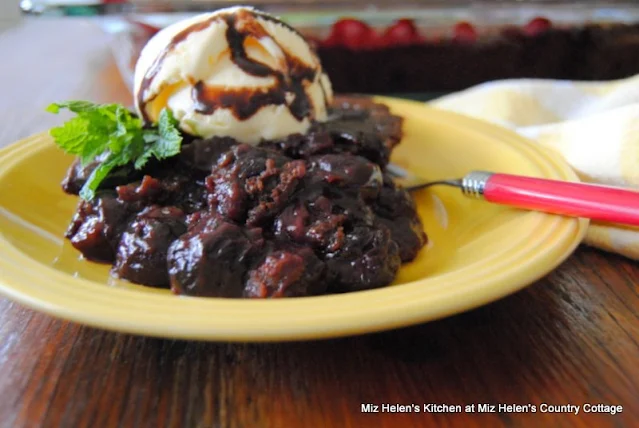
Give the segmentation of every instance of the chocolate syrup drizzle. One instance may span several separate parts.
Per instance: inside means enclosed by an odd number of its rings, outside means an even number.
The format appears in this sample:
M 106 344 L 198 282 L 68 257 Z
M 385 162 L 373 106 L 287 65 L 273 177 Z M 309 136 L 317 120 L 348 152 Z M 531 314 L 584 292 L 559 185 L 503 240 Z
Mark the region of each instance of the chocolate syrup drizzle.
M 202 80 L 195 83 L 191 94 L 197 112 L 210 115 L 218 108 L 230 109 L 238 120 L 247 120 L 263 107 L 269 105 L 286 105 L 292 115 L 299 121 L 311 115 L 313 110 L 312 101 L 304 89 L 304 81 L 311 82 L 317 77 L 318 71 L 306 65 L 278 44 L 284 55 L 289 72 L 288 74 L 272 69 L 265 64 L 248 57 L 244 44 L 247 37 L 252 36 L 259 38 L 270 36 L 257 21 L 250 19 L 258 16 L 263 19 L 282 24 L 274 18 L 256 11 L 240 10 L 235 14 L 219 15 L 191 26 L 176 34 L 170 42 L 156 59 L 144 78 L 137 96 L 144 120 L 150 122 L 144 106 L 144 96 L 161 67 L 165 57 L 173 50 L 175 46 L 187 38 L 191 33 L 201 31 L 209 27 L 212 23 L 222 19 L 226 22 L 227 28 L 225 36 L 230 49 L 231 59 L 238 67 L 248 74 L 258 77 L 267 77 L 272 76 L 275 80 L 275 85 L 269 88 L 230 88 L 208 87 Z M 325 103 L 328 103 L 323 82 L 319 79 Z M 294 94 L 293 101 L 289 104 L 286 94 Z M 284 24 L 290 30 L 302 37 L 298 32 L 288 25 Z

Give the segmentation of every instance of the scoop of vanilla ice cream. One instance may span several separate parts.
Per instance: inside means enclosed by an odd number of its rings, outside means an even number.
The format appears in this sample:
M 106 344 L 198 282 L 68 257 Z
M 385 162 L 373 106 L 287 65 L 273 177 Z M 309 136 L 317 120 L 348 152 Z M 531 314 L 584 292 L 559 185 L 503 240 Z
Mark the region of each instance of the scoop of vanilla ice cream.
M 327 107 L 333 96 L 329 79 L 323 71 L 319 59 L 299 33 L 274 17 L 247 7 L 234 7 L 199 15 L 164 28 L 147 43 L 136 65 L 134 94 L 138 113 L 148 122 L 156 122 L 162 110 L 167 107 L 174 115 L 183 131 L 200 137 L 227 136 L 245 143 L 256 144 L 263 140 L 272 140 L 307 131 L 313 121 L 326 121 Z

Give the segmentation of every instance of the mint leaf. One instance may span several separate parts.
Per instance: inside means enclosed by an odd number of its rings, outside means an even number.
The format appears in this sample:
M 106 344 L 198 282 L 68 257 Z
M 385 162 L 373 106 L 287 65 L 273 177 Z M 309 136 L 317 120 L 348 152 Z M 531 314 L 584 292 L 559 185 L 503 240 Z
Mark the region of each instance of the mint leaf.
M 46 110 L 49 112 L 56 114 L 62 109 L 67 109 L 75 113 L 87 112 L 102 109 L 106 107 L 116 106 L 116 104 L 106 105 L 101 105 L 93 103 L 86 101 L 69 101 L 61 103 L 53 103 L 48 106 Z
M 64 141 L 64 150 L 68 153 L 80 156 L 85 148 L 88 139 L 90 138 L 88 132 L 88 122 L 78 117 L 76 117 L 66 122 L 64 126 L 51 129 L 50 134 L 56 142 Z
M 155 157 L 159 159 L 167 158 L 178 154 L 181 147 L 182 138 L 178 129 L 177 128 L 177 122 L 169 110 L 165 109 L 161 111 L 159 118 L 159 138 L 150 144 L 150 149 Z
M 65 108 L 78 115 L 58 127 L 54 128 L 49 132 L 59 147 L 66 152 L 79 157 L 83 165 L 93 161 L 99 156 L 104 159 L 92 173 L 80 192 L 80 196 L 86 200 L 92 199 L 101 183 L 114 168 L 131 163 L 136 169 L 140 169 L 153 157 L 160 160 L 177 155 L 181 150 L 182 137 L 177 127 L 177 122 L 170 112 L 165 109 L 160 114 L 158 126 L 145 129 L 141 120 L 120 104 L 96 104 L 85 101 L 70 101 L 62 103 L 53 103 L 47 107 L 47 111 L 56 114 Z
M 88 201 L 92 200 L 95 196 L 95 193 L 101 183 L 113 169 L 117 166 L 113 159 L 110 156 L 104 161 L 95 169 L 93 171 L 86 182 L 83 186 L 79 193 L 81 198 Z
M 144 141 L 146 144 L 146 149 L 138 159 L 135 164 L 135 168 L 140 169 L 152 156 L 159 160 L 174 156 L 180 153 L 182 138 L 177 127 L 177 121 L 168 109 L 163 109 L 160 114 L 159 118 L 158 129 L 146 132 L 143 136 Z
M 134 168 L 139 170 L 140 169 L 145 165 L 152 156 L 152 153 L 149 151 L 145 151 L 136 159 L 134 164 Z
M 59 113 L 60 107 L 58 104 L 52 103 L 54 104 L 50 104 L 46 109 L 47 112 L 55 114 Z
M 118 153 L 110 153 L 105 160 L 101 162 L 99 166 L 92 172 L 87 181 L 79 193 L 81 197 L 86 200 L 94 199 L 96 190 L 98 189 L 100 184 L 109 174 L 114 168 L 126 165 L 130 162 L 130 158 L 125 151 Z
M 95 157 L 104 152 L 107 144 L 106 136 L 113 132 L 115 124 L 113 120 L 115 110 L 119 107 L 115 104 L 99 105 L 84 101 L 70 101 L 70 102 L 51 104 L 46 110 L 57 114 L 62 109 L 68 109 L 79 115 L 73 118 L 60 127 L 54 128 L 49 133 L 54 139 L 56 144 L 68 153 L 80 156 L 83 166 L 92 161 Z

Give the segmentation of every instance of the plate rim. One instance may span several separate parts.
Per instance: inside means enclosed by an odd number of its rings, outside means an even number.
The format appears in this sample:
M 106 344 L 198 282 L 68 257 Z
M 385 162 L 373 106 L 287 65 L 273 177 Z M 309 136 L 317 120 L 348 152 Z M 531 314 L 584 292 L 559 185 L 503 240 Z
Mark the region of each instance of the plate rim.
M 271 323 L 228 323 L 210 321 L 199 327 L 187 323 L 187 328 L 167 322 L 149 322 L 139 313 L 128 313 L 130 317 L 123 320 L 118 310 L 103 310 L 96 314 L 76 303 L 70 307 L 58 299 L 42 297 L 42 289 L 34 289 L 30 281 L 43 285 L 50 281 L 64 281 L 64 285 L 95 284 L 91 281 L 80 279 L 46 266 L 28 256 L 5 239 L 0 228 L 0 294 L 23 305 L 52 316 L 107 330 L 158 337 L 218 341 L 285 341 L 332 338 L 381 331 L 431 321 L 469 310 L 500 299 L 522 289 L 553 270 L 571 254 L 583 239 L 589 223 L 587 219 L 570 219 L 538 213 L 541 218 L 550 220 L 551 231 L 562 225 L 566 230 L 557 239 L 560 243 L 547 252 L 529 260 L 529 264 L 545 266 L 537 270 L 528 268 L 526 275 L 521 276 L 522 269 L 508 269 L 487 281 L 478 281 L 478 285 L 490 285 L 488 293 L 474 292 L 472 296 L 445 295 L 435 303 L 419 308 L 405 303 L 402 311 L 392 314 L 388 309 L 374 312 L 380 317 L 362 322 L 363 315 L 356 311 L 347 316 L 342 315 L 337 322 L 317 317 L 316 322 L 329 322 L 319 327 L 312 323 L 313 317 L 303 312 L 317 303 L 345 305 L 370 303 L 402 294 L 399 290 L 424 283 L 428 278 L 422 279 L 401 285 L 347 294 L 263 301 L 218 299 L 152 295 L 134 290 L 110 287 L 95 295 L 115 293 L 120 298 L 143 295 L 145 299 L 159 305 L 167 298 L 173 303 L 178 299 L 183 306 L 192 309 L 222 310 L 222 319 L 226 308 L 230 313 L 239 310 L 263 313 L 269 304 L 267 312 L 286 310 L 294 304 L 306 323 L 302 325 L 288 324 L 284 326 Z M 424 109 L 424 113 L 447 116 L 463 123 L 470 124 L 473 130 L 501 139 L 503 143 L 522 147 L 535 153 L 566 179 L 578 181 L 577 175 L 564 160 L 512 131 L 469 117 L 433 108 L 419 102 L 385 97 L 374 97 L 381 102 L 392 106 L 404 105 Z M 0 150 L 0 165 L 15 164 L 46 148 L 51 142 L 46 131 L 14 143 Z M 20 273 L 20 261 L 35 269 Z M 519 281 L 512 281 L 512 276 L 520 276 Z M 5 174 L 0 171 L 0 184 Z

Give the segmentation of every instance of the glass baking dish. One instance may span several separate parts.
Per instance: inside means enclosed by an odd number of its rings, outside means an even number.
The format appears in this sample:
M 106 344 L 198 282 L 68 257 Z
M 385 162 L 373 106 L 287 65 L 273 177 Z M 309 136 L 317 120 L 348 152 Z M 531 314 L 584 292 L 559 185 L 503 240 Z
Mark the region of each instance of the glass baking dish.
M 316 47 L 336 91 L 370 93 L 439 93 L 461 89 L 490 80 L 522 77 L 590 80 L 609 80 L 639 73 L 639 7 L 632 2 L 500 1 L 383 1 L 371 2 L 334 0 L 301 2 L 257 0 L 252 5 L 277 15 L 301 31 Z M 110 35 L 110 43 L 119 68 L 126 82 L 132 85 L 134 65 L 144 44 L 161 28 L 191 15 L 237 4 L 229 1 L 172 1 L 68 0 L 64 2 L 45 0 L 23 0 L 21 9 L 29 15 L 90 17 Z

